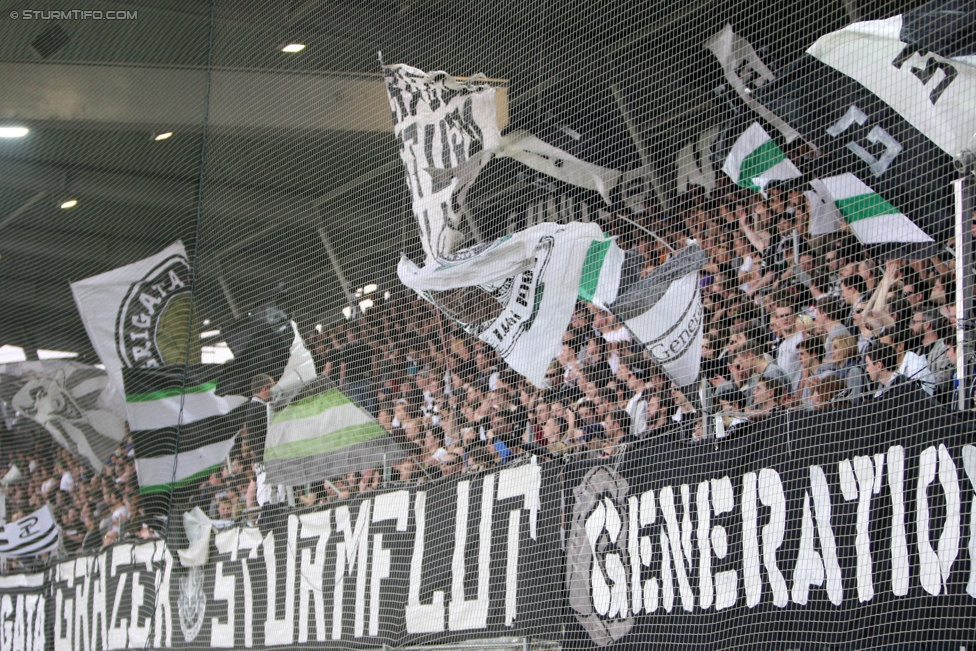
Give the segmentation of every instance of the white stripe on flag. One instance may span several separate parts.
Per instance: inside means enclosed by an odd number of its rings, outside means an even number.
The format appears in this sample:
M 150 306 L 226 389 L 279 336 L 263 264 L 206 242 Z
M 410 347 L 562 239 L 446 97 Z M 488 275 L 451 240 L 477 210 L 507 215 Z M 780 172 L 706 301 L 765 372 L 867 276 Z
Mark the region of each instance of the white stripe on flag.
M 605 308 L 617 298 L 621 277 L 621 273 L 625 258 L 625 252 L 612 241 L 604 257 L 597 286 L 592 302 L 596 305 Z
M 131 431 L 150 430 L 188 424 L 211 417 L 223 415 L 248 402 L 248 398 L 235 395 L 217 396 L 214 389 L 208 392 L 182 394 L 159 399 L 127 403 L 126 407 Z
M 357 405 L 351 402 L 348 402 L 304 418 L 288 419 L 275 419 L 270 426 L 266 448 L 270 449 L 278 445 L 318 438 L 343 428 L 374 422 L 372 418 Z
M 234 443 L 234 438 L 211 444 L 189 451 L 178 453 L 174 470 L 174 455 L 136 459 L 135 463 L 140 486 L 143 490 L 150 487 L 164 485 L 182 481 L 213 466 L 222 462 L 228 455 Z
M 926 243 L 934 241 L 910 219 L 900 212 L 853 174 L 847 173 L 820 180 L 851 229 L 863 244 L 904 243 Z

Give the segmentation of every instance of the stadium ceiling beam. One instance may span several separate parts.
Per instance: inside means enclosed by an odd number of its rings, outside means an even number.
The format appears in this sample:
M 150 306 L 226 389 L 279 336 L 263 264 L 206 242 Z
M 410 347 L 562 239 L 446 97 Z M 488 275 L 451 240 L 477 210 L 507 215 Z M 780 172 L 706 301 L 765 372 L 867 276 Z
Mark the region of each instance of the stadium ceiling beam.
M 130 253 L 134 250 L 154 250 L 169 245 L 170 241 L 150 240 L 134 240 L 118 236 L 108 237 L 72 233 L 60 236 L 52 234 L 38 235 L 3 235 L 0 245 L 3 251 L 64 261 L 91 263 L 103 263 L 117 252 Z
M 201 68 L 0 61 L 0 119 L 25 121 L 29 124 L 48 123 L 63 127 L 126 130 L 202 132 L 205 117 L 208 129 L 231 131 L 247 130 L 260 132 L 285 129 L 304 132 L 344 131 L 390 133 L 393 129 L 384 82 L 379 74 L 303 73 L 213 67 L 208 89 L 208 72 Z M 507 88 L 503 85 L 496 94 L 498 114 L 507 123 Z
M 52 195 L 70 194 L 132 205 L 175 211 L 190 211 L 196 208 L 198 197 L 198 183 L 115 172 L 105 172 L 62 167 L 54 164 L 5 160 L 0 159 L 0 190 L 19 190 L 48 193 Z M 309 199 L 286 195 L 282 193 L 271 194 L 208 182 L 204 196 L 204 210 L 206 214 L 240 220 L 241 215 L 273 215 L 280 220 L 293 219 L 300 215 L 310 215 L 314 208 Z

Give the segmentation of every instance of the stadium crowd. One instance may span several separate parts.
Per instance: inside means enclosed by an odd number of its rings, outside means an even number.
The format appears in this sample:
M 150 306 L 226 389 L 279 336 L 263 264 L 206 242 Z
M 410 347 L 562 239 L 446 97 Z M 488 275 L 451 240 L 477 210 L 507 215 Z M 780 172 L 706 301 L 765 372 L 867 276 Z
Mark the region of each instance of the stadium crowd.
M 710 196 L 695 187 L 684 197 L 677 218 L 645 211 L 640 224 L 611 216 L 604 227 L 630 255 L 638 255 L 645 276 L 693 238 L 709 256 L 701 277 L 703 310 L 702 377 L 707 387 L 716 426 L 704 428 L 697 387 L 675 387 L 646 351 L 611 314 L 578 302 L 560 351 L 546 374 L 548 388 L 536 388 L 503 364 L 493 351 L 416 297 L 394 298 L 355 320 L 342 323 L 307 338 L 318 368 L 371 413 L 402 446 L 406 457 L 391 466 L 331 478 L 295 489 L 290 495 L 263 484 L 260 471 L 265 429 L 243 423 L 241 440 L 223 470 L 208 477 L 174 513 L 198 506 L 219 522 L 257 522 L 264 504 L 287 500 L 301 509 L 374 491 L 384 482 L 422 482 L 510 463 L 529 453 L 609 458 L 646 439 L 669 436 L 690 444 L 708 437 L 737 436 L 761 420 L 788 409 L 825 410 L 892 397 L 952 404 L 959 390 L 955 375 L 955 261 L 946 251 L 924 259 L 875 259 L 848 230 L 813 237 L 809 232 L 810 208 L 802 191 L 770 187 L 766 196 L 727 186 Z M 158 528 L 141 505 L 131 445 L 122 445 L 99 473 L 52 443 L 37 442 L 32 450 L 4 454 L 4 463 L 17 463 L 27 480 L 7 489 L 8 521 L 50 502 L 63 530 L 63 547 L 68 552 L 95 549 L 126 536 L 154 537 Z M 256 402 L 269 401 L 270 380 L 258 379 L 253 388 Z

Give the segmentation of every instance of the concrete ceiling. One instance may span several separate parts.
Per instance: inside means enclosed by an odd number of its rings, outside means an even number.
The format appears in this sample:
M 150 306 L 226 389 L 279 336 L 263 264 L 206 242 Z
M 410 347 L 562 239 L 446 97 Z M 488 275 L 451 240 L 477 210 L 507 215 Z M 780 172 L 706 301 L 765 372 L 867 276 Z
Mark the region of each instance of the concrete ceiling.
M 906 3 L 799 2 L 694 0 L 690 3 L 560 0 L 505 3 L 492 0 L 391 0 L 258 2 L 251 0 L 145 0 L 124 3 L 90 0 L 85 9 L 137 11 L 134 20 L 13 20 L 6 17 L 24 3 L 0 2 L 0 124 L 23 124 L 32 130 L 26 139 L 0 141 L 0 344 L 76 351 L 95 362 L 67 283 L 137 260 L 180 238 L 196 252 L 199 317 L 221 325 L 260 305 L 280 282 L 288 288 L 287 307 L 306 327 L 337 318 L 350 290 L 372 281 L 392 288 L 400 249 L 416 250 L 414 228 L 391 129 L 377 58 L 464 75 L 480 72 L 509 82 L 506 99 L 512 124 L 546 137 L 565 125 L 583 134 L 575 154 L 620 169 L 640 165 L 632 135 L 622 126 L 621 105 L 644 140 L 652 144 L 698 129 L 719 77 L 700 43 L 729 21 L 778 65 L 789 61 L 817 36 L 849 22 L 852 11 L 869 18 L 901 12 Z M 45 57 L 37 55 L 53 28 L 64 43 Z M 308 47 L 299 55 L 282 54 L 280 46 L 297 40 Z M 67 0 L 44 3 L 45 11 L 77 8 Z M 80 201 L 72 211 L 57 208 L 69 196 Z M 174 137 L 157 143 L 154 134 L 172 130 Z

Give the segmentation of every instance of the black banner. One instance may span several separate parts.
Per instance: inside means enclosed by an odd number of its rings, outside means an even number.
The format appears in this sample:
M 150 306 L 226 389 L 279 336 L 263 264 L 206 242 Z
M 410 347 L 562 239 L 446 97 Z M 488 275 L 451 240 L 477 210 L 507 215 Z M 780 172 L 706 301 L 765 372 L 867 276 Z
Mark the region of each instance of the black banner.
M 329 509 L 288 515 L 278 528 L 264 532 L 255 527 L 234 528 L 213 534 L 208 562 L 196 567 L 184 567 L 163 542 L 115 545 L 95 555 L 57 564 L 46 574 L 0 578 L 2 648 L 85 651 L 134 648 L 257 648 L 301 645 L 316 648 L 378 647 L 451 642 L 471 638 L 526 636 L 555 637 L 562 623 L 562 577 L 555 506 L 545 503 L 541 486 L 553 483 L 534 459 L 476 476 L 366 495 Z M 35 586 L 28 595 L 17 581 Z M 27 640 L 30 644 L 6 644 L 7 639 Z
M 617 465 L 578 464 L 565 479 L 573 492 L 568 506 L 567 583 L 572 626 L 564 647 L 703 649 L 753 648 L 770 649 L 958 648 L 972 643 L 976 608 L 976 541 L 973 514 L 976 455 L 971 429 L 949 414 L 885 403 L 823 413 L 792 412 L 770 420 L 734 440 L 690 446 L 670 441 L 649 441 Z
M 137 648 L 359 648 L 453 643 L 469 639 L 516 636 L 560 641 L 564 648 L 775 649 L 959 648 L 971 643 L 976 621 L 975 447 L 972 422 L 938 410 L 913 393 L 853 408 L 816 413 L 793 411 L 736 429 L 739 436 L 695 445 L 667 438 L 650 439 L 609 461 L 529 462 L 473 476 L 375 493 L 319 511 L 291 514 L 270 532 L 244 526 L 213 534 L 208 562 L 185 568 L 163 543 L 117 544 L 97 554 L 54 565 L 47 573 L 0 578 L 0 647 L 59 651 Z

